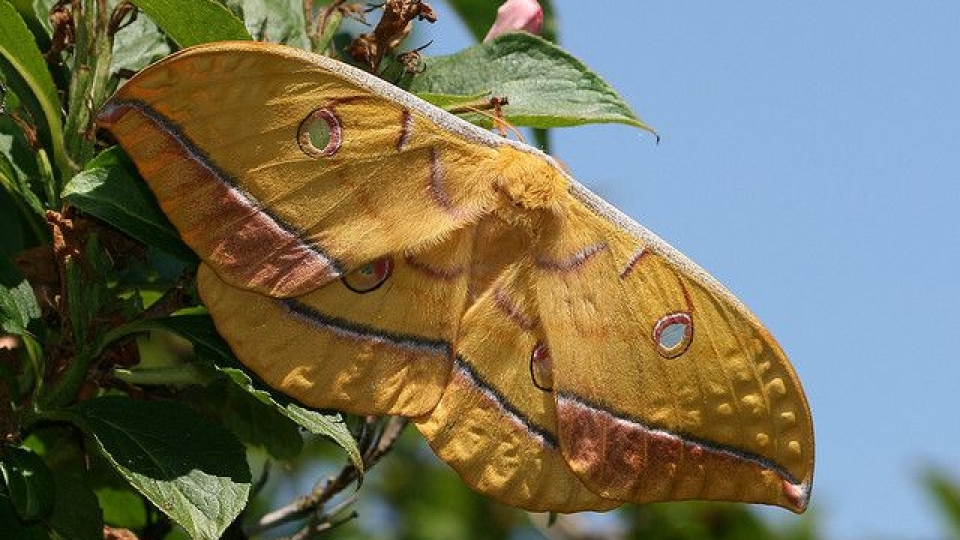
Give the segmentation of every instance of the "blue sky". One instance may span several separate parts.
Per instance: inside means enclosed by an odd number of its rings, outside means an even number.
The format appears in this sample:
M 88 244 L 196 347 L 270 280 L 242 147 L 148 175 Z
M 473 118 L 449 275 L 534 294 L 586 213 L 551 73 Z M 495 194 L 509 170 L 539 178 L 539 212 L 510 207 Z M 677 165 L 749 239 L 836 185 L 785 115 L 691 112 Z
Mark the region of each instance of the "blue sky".
M 876 1 L 592 2 L 557 0 L 561 45 L 607 79 L 664 138 L 659 145 L 639 131 L 621 126 L 592 126 L 556 131 L 554 151 L 581 180 L 700 263 L 745 301 L 768 326 L 792 358 L 811 400 L 817 437 L 817 465 L 812 506 L 830 539 L 868 538 L 941 539 L 945 530 L 918 481 L 925 465 L 938 465 L 960 481 L 960 355 L 955 347 L 960 336 L 960 218 L 960 2 L 953 0 L 910 2 Z M 469 42 L 462 29 L 448 16 L 430 33 L 438 40 L 430 54 L 455 51 Z M 765 512 L 778 519 L 790 519 L 788 512 Z

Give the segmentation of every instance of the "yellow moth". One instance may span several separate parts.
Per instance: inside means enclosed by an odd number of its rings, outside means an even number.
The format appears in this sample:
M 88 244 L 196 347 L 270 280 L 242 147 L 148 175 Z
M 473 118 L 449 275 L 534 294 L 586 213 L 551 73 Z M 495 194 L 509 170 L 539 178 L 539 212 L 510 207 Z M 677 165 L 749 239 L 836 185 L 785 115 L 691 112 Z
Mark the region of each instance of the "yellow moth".
M 331 59 L 279 45 L 246 42 L 211 44 L 183 50 L 140 72 L 103 106 L 98 119 L 126 149 L 185 242 L 200 255 L 198 289 L 218 328 L 241 361 L 273 387 L 311 407 L 409 417 L 437 453 L 472 487 L 504 503 L 531 510 L 566 512 L 609 509 L 626 502 L 701 499 L 768 503 L 803 512 L 809 497 L 814 459 L 812 420 L 799 380 L 778 344 L 748 310 L 709 275 L 669 245 L 579 184 L 543 152 L 474 126 L 372 76 Z

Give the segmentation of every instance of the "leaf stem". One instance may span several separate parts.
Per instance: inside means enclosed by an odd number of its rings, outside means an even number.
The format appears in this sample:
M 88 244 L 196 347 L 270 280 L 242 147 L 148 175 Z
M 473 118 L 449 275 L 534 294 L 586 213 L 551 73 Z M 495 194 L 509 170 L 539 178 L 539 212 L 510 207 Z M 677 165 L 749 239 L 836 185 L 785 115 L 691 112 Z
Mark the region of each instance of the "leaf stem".
M 62 409 L 58 410 L 38 411 L 25 409 L 21 418 L 24 433 L 32 431 L 37 424 L 46 423 L 75 423 L 77 418 L 74 414 Z
M 105 96 L 109 74 L 109 69 L 112 52 L 112 37 L 107 33 L 108 19 L 108 9 L 106 0 L 72 0 L 72 10 L 76 32 L 76 40 L 67 118 L 64 131 L 67 150 L 70 158 L 81 167 L 94 156 L 94 142 L 90 135 L 93 113 Z
M 186 363 L 181 365 L 152 369 L 137 369 L 115 368 L 112 373 L 118 380 L 137 385 L 201 385 L 209 383 L 213 378 L 210 374 L 199 369 L 193 364 Z
M 62 376 L 52 384 L 49 391 L 43 394 L 38 401 L 38 405 L 41 411 L 46 411 L 63 407 L 70 403 L 76 396 L 86 380 L 86 375 L 96 357 L 79 348 L 76 354 L 69 363 L 68 368 Z

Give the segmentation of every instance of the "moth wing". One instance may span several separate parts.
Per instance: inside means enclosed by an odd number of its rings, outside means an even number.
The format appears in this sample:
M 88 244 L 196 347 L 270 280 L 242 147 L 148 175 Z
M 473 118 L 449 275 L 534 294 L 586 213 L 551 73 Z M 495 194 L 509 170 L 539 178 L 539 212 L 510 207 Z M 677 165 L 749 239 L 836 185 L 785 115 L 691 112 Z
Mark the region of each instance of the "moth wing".
M 482 131 L 461 127 L 459 135 L 438 126 L 438 121 L 457 124 L 457 120 L 370 75 L 330 59 L 288 47 L 263 43 L 239 42 L 206 45 L 183 50 L 143 70 L 120 89 L 99 112 L 98 123 L 108 129 L 130 155 L 183 239 L 223 281 L 234 287 L 278 297 L 295 297 L 308 293 L 362 265 L 386 255 L 427 247 L 476 219 L 495 202 L 488 163 L 496 153 Z
M 454 346 L 455 361 L 446 386 L 435 409 L 413 421 L 439 457 L 449 464 L 474 489 L 506 504 L 534 511 L 556 511 L 605 510 L 621 505 L 619 501 L 605 499 L 587 488 L 566 463 L 557 440 L 556 404 L 550 389 L 536 388 L 531 377 L 531 354 L 543 338 L 535 312 L 529 260 L 525 255 L 529 251 L 530 237 L 493 216 L 481 221 L 475 229 L 475 263 L 469 307 L 464 314 Z
M 539 245 L 536 266 L 536 301 L 550 353 L 557 410 L 559 446 L 571 467 L 587 486 L 605 498 L 642 503 L 665 500 L 702 499 L 768 503 L 803 512 L 808 500 L 813 467 L 813 437 L 810 413 L 799 381 L 784 352 L 754 316 L 726 290 L 687 258 L 576 183 L 569 198 L 544 229 Z
M 277 298 L 229 285 L 204 263 L 198 274 L 198 290 L 219 331 L 240 360 L 269 385 L 309 406 L 365 414 L 422 415 L 434 408 L 446 383 L 451 369 L 451 344 L 456 336 L 466 296 L 471 243 L 468 229 L 453 234 L 449 239 L 419 253 L 389 257 L 372 266 L 370 273 L 358 272 L 302 296 Z
M 187 49 L 143 71 L 110 100 L 98 117 L 130 154 L 183 238 L 202 258 L 199 288 L 220 330 L 240 359 L 272 385 L 309 405 L 358 412 L 412 415 L 435 449 L 473 486 L 519 507 L 567 511 L 615 506 L 618 502 L 698 498 L 767 502 L 801 510 L 806 505 L 813 465 L 812 426 L 802 390 L 783 352 L 751 314 L 696 266 L 576 184 L 530 241 L 510 256 L 474 244 L 499 201 L 495 183 L 515 194 L 498 141 L 370 76 L 322 57 L 275 45 L 226 43 Z M 523 331 L 498 302 L 497 286 L 537 323 Z M 376 277 L 389 257 L 394 276 L 368 290 L 350 283 Z M 488 279 L 476 280 L 475 269 L 496 260 Z M 489 346 L 502 338 L 509 343 L 507 356 Z M 456 267 L 472 266 L 457 278 Z

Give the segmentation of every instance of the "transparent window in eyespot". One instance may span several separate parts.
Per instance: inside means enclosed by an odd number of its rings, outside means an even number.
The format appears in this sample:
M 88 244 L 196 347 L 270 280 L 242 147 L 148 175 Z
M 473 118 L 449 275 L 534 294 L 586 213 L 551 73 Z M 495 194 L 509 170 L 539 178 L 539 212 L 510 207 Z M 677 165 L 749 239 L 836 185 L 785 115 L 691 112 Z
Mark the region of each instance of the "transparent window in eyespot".
M 659 337 L 659 342 L 660 346 L 667 350 L 672 350 L 679 346 L 683 341 L 687 332 L 687 325 L 683 323 L 671 323 L 661 333 Z

